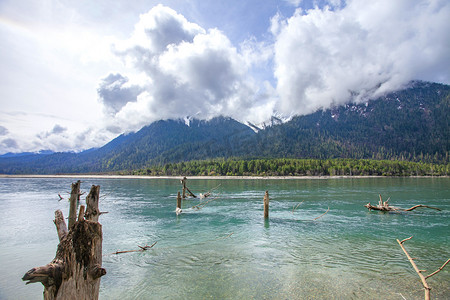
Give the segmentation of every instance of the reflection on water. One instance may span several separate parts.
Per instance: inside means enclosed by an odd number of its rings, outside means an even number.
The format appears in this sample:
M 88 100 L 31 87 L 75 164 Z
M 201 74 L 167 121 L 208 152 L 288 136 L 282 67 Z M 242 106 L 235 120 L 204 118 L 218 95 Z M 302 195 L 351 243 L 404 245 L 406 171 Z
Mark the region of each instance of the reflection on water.
M 308 299 L 312 298 L 361 299 L 412 299 L 423 298 L 421 283 L 395 240 L 415 235 L 405 246 L 413 256 L 420 257 L 419 266 L 433 272 L 449 257 L 450 241 L 448 232 L 450 204 L 449 178 L 372 178 L 366 179 L 234 180 L 188 180 L 189 187 L 195 194 L 214 189 L 216 199 L 208 203 L 200 210 L 193 208 L 201 200 L 189 199 L 183 202 L 183 214 L 175 216 L 176 194 L 180 187 L 179 179 L 89 179 L 82 183 L 83 190 L 88 190 L 91 184 L 101 184 L 101 210 L 110 212 L 101 216 L 100 221 L 103 225 L 103 263 L 108 273 L 102 279 L 100 298 L 105 299 L 260 299 Z M 0 179 L 0 262 L 4 269 L 12 271 L 0 274 L 0 299 L 24 299 L 39 298 L 44 288 L 39 284 L 25 286 L 20 279 L 29 268 L 48 263 L 54 257 L 58 240 L 52 220 L 54 211 L 61 208 L 67 215 L 68 201 L 59 201 L 57 194 L 68 192 L 72 179 Z M 419 204 L 441 207 L 444 211 L 418 210 L 411 213 L 387 214 L 368 211 L 362 206 L 368 202 L 377 203 L 379 192 L 394 205 L 406 208 Z M 442 299 L 450 298 L 449 282 L 450 273 L 448 268 L 429 279 L 433 296 Z M 149 244 L 158 243 L 149 251 L 114 255 L 114 251 L 138 249 L 137 245 Z M 269 220 L 263 219 L 263 196 L 267 189 L 271 195 Z

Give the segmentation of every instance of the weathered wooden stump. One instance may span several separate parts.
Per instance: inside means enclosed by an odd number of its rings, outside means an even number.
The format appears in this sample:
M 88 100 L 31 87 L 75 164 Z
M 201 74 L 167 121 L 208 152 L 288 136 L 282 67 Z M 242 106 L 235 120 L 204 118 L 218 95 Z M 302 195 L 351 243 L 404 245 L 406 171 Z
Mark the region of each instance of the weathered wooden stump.
M 182 199 L 185 199 L 186 197 L 186 191 L 190 194 L 188 195 L 194 198 L 197 198 L 197 196 L 191 192 L 187 186 L 187 178 L 185 177 L 183 177 L 182 181 L 181 179 L 182 189 Z
M 268 191 L 265 192 L 264 201 L 264 217 L 266 220 L 269 216 L 269 195 Z
M 182 199 L 179 191 L 177 195 L 177 199 L 176 214 L 178 215 L 182 213 L 182 208 L 181 210 L 182 203 Z
M 98 203 L 100 187 L 93 185 L 89 194 L 86 199 L 87 208 L 84 214 L 84 206 L 80 206 L 80 212 L 77 220 L 68 230 L 62 213 L 59 209 L 55 213 L 55 223 L 60 242 L 55 257 L 51 263 L 41 267 L 33 268 L 26 273 L 22 279 L 28 283 L 41 282 L 44 286 L 44 299 L 98 299 L 101 276 L 106 275 L 106 270 L 102 268 L 102 226 L 98 221 L 98 216 L 101 214 L 98 209 Z M 76 220 L 76 209 L 72 210 L 72 202 L 78 201 L 78 197 L 70 197 L 71 207 L 69 215 L 69 225 L 71 220 Z M 79 195 L 79 180 L 76 184 L 72 184 L 72 191 L 71 195 Z

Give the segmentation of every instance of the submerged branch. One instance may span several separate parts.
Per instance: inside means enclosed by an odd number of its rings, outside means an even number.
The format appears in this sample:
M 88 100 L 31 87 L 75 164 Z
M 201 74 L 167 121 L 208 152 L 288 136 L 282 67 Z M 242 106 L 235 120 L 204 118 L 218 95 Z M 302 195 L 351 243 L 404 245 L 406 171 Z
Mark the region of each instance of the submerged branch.
M 139 246 L 139 245 L 137 246 L 141 249 L 137 250 L 129 250 L 121 251 L 117 251 L 113 253 L 110 254 L 118 254 L 134 252 L 142 252 L 152 248 L 157 242 L 154 242 L 152 245 L 148 246 L 149 245 L 143 246 Z
M 318 217 L 314 218 L 313 221 L 314 221 L 322 217 L 329 212 L 330 208 L 328 207 L 327 211 Z
M 293 208 L 292 213 L 294 213 L 294 212 L 304 201 L 305 200 L 302 201 L 295 206 Z
M 192 208 L 198 209 L 198 210 L 202 208 L 207 204 L 210 202 L 215 200 L 219 198 L 219 196 L 216 197 L 211 199 L 210 199 L 206 201 L 202 202 L 197 205 L 193 206 Z

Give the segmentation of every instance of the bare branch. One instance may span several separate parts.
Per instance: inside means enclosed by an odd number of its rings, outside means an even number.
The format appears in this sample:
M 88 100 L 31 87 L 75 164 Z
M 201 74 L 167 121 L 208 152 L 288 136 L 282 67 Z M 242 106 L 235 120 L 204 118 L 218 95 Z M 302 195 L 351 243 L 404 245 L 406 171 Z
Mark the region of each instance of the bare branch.
M 426 279 L 438 273 L 439 272 L 449 263 L 450 259 L 448 259 L 443 265 L 434 272 L 424 278 Z
M 411 211 L 415 209 L 420 207 L 424 207 L 437 210 L 440 211 L 442 210 L 438 208 L 425 205 L 416 205 L 408 209 L 403 210 L 406 211 Z
M 405 239 L 400 242 L 402 245 L 403 243 L 404 242 L 413 238 L 413 236 L 410 237 Z M 415 259 L 417 258 L 410 258 L 414 260 Z
M 431 288 L 429 287 L 425 277 L 424 276 L 418 268 L 414 261 L 409 254 L 403 245 L 403 242 L 412 238 L 412 237 L 409 238 L 402 241 L 397 240 L 398 243 L 404 252 L 414 269 L 420 278 L 422 282 L 422 284 L 425 290 L 425 300 L 429 300 L 430 298 L 430 292 Z

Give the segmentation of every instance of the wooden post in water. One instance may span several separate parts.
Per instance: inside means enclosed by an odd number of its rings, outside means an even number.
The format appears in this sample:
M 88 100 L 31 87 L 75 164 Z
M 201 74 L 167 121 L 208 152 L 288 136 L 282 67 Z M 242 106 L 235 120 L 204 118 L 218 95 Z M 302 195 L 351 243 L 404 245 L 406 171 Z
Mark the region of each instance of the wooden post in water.
M 179 191 L 177 195 L 177 199 L 176 214 L 178 215 L 182 213 L 182 208 L 181 210 L 182 203 L 182 199 Z
M 181 209 L 182 202 L 182 198 L 181 197 L 180 192 L 178 192 L 177 199 L 177 208 Z
M 269 216 L 269 195 L 268 191 L 265 192 L 264 201 L 264 218 L 266 218 L 266 220 Z
M 187 178 L 185 177 L 183 177 L 182 181 L 181 179 L 182 189 L 182 199 L 185 199 L 186 197 L 186 191 L 188 192 L 189 196 L 194 197 L 192 198 L 197 198 L 197 196 L 191 192 L 187 186 Z
M 79 179 L 76 183 L 72 183 L 72 188 L 69 200 L 70 201 L 69 216 L 68 225 L 69 229 L 75 224 L 77 217 L 77 206 L 79 202 L 80 194 L 80 186 L 81 182 Z
M 186 184 L 187 178 L 185 177 L 183 177 L 182 181 L 181 179 L 182 187 L 182 198 L 185 199 L 186 197 Z
M 44 291 L 43 295 L 45 300 L 64 299 L 98 299 L 99 295 L 100 280 L 101 276 L 105 275 L 106 271 L 102 266 L 102 225 L 98 223 L 98 216 L 101 214 L 98 209 L 99 186 L 92 186 L 91 190 L 87 199 L 87 211 L 84 215 L 84 206 L 80 207 L 80 212 L 77 220 L 68 230 L 62 213 L 59 209 L 55 213 L 55 223 L 59 240 L 60 240 L 55 257 L 50 263 L 44 266 L 33 268 L 26 273 L 22 279 L 28 283 L 41 282 L 44 286 Z M 80 180 L 71 187 L 75 187 L 76 195 L 79 195 L 79 186 Z M 76 217 L 76 212 L 72 214 Z M 74 198 L 76 200 L 78 196 Z

